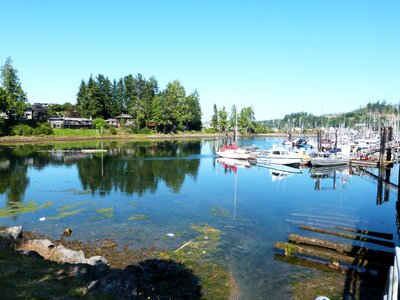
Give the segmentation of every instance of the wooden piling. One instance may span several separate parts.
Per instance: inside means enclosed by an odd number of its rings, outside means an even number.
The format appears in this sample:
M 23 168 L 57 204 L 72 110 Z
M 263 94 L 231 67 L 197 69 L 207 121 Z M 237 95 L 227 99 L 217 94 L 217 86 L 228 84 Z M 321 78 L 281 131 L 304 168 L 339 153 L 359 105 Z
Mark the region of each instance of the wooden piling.
M 384 164 L 384 155 L 385 151 L 386 137 L 386 130 L 385 126 L 382 125 L 380 131 L 380 143 L 379 160 L 379 168 L 383 168 Z

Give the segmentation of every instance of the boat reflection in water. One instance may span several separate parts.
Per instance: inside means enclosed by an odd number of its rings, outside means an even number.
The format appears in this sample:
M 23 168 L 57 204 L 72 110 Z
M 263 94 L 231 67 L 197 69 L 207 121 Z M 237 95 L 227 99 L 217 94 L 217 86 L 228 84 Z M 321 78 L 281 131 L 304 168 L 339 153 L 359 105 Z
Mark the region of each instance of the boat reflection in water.
M 256 165 L 265 168 L 269 169 L 272 181 L 275 181 L 284 179 L 294 174 L 302 174 L 302 170 L 298 167 L 286 165 L 278 164 L 266 164 L 256 163 Z
M 237 168 L 250 168 L 251 165 L 250 164 L 247 160 L 236 159 L 219 157 L 220 158 L 216 158 L 216 162 L 220 164 L 226 169 L 230 169 L 237 173 Z
M 337 185 L 337 179 L 340 178 L 340 185 L 343 185 L 349 181 L 350 175 L 350 170 L 348 165 L 343 165 L 339 166 L 314 167 L 310 168 L 310 177 L 315 180 L 315 185 L 314 189 L 317 190 L 327 189 L 331 189 L 335 190 Z M 325 188 L 321 186 L 321 180 L 325 179 L 332 179 L 332 187 Z

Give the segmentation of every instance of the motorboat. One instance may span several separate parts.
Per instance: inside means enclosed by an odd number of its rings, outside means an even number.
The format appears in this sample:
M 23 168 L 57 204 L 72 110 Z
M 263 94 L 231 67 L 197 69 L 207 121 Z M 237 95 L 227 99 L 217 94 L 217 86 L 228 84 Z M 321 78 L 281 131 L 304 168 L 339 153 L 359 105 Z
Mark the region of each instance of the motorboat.
M 273 149 L 261 152 L 260 154 L 256 156 L 256 163 L 259 164 L 271 164 L 292 165 L 299 165 L 302 159 L 301 157 L 295 155 L 290 153 L 287 149 L 280 147 L 275 147 Z
M 310 162 L 312 167 L 325 166 L 334 166 L 345 165 L 349 164 L 350 160 L 349 158 L 341 156 L 336 153 L 328 152 L 317 152 L 310 158 Z

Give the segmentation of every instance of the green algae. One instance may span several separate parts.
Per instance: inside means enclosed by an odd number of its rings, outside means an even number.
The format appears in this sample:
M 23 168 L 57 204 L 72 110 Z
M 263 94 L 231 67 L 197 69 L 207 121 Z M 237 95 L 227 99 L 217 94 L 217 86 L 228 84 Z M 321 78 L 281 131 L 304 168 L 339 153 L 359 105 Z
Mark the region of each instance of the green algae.
M 83 209 L 78 209 L 70 211 L 66 211 L 61 213 L 56 216 L 52 217 L 48 217 L 47 219 L 52 220 L 58 220 L 67 217 L 76 215 L 82 212 L 88 210 L 85 208 L 81 208 Z
M 229 299 L 232 289 L 234 285 L 232 276 L 227 270 L 222 261 L 217 261 L 211 256 L 220 250 L 221 236 L 221 231 L 207 224 L 194 225 L 190 228 L 198 233 L 193 239 L 187 242 L 180 247 L 173 251 L 163 252 L 159 254 L 162 259 L 171 259 L 183 263 L 185 267 L 191 269 L 200 279 L 200 283 L 202 287 L 202 292 L 205 299 Z
M 128 220 L 138 221 L 143 220 L 149 219 L 151 217 L 144 215 L 133 215 L 129 217 Z
M 99 219 L 112 218 L 114 215 L 114 208 L 110 207 L 111 208 L 101 208 L 93 211 L 98 214 L 100 215 L 93 217 L 91 218 L 93 219 Z
M 51 202 L 49 202 L 39 205 L 34 201 L 28 201 L 27 203 L 19 202 L 9 202 L 7 207 L 0 209 L 0 218 L 9 218 L 22 214 L 35 212 L 41 209 L 43 209 L 51 206 L 54 204 Z
M 209 210 L 211 214 L 217 217 L 229 218 L 230 216 L 225 208 L 219 208 L 211 207 Z
M 80 206 L 82 206 L 86 204 L 85 202 L 81 202 L 79 203 L 78 203 L 74 205 L 72 205 L 66 204 L 61 206 L 63 207 L 58 208 L 57 211 L 67 211 L 72 210 Z
M 103 208 L 95 210 L 96 213 L 100 213 L 101 214 L 113 212 L 114 209 L 112 208 Z

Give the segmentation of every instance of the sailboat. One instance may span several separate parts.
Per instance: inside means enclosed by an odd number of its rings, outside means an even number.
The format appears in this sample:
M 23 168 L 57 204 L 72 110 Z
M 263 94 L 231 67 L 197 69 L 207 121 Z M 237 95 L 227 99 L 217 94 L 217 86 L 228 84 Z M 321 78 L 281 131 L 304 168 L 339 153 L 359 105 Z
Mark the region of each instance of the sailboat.
M 234 138 L 234 143 L 231 145 L 224 145 L 220 147 L 220 148 L 216 150 L 216 154 L 220 157 L 225 158 L 235 159 L 246 160 L 250 159 L 252 156 L 250 152 L 248 150 L 244 149 L 238 148 L 237 139 L 237 113 L 236 115 L 236 120 Z

